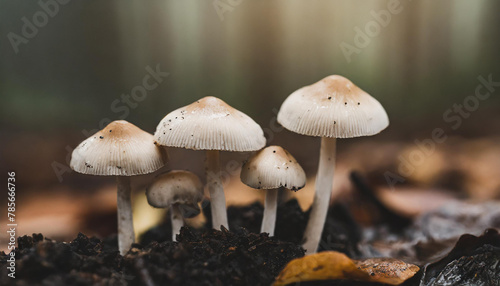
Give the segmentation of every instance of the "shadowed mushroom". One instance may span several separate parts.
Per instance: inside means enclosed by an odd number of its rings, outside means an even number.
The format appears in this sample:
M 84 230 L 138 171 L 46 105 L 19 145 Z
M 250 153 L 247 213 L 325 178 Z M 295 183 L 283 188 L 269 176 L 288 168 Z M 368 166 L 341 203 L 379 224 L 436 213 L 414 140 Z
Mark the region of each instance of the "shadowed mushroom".
M 167 155 L 165 150 L 156 146 L 152 135 L 144 131 L 127 121 L 120 120 L 112 122 L 102 130 L 82 142 L 73 152 L 70 164 L 71 168 L 77 172 L 90 175 L 111 176 L 116 176 L 118 188 L 117 193 L 118 239 L 118 246 L 121 254 L 124 255 L 130 248 L 135 239 L 132 216 L 130 176 L 147 174 L 155 171 L 164 166 L 167 160 Z
M 259 150 L 264 147 L 266 141 L 261 127 L 245 114 L 233 108 L 220 99 L 210 96 L 199 100 L 187 106 L 178 109 L 168 114 L 159 124 L 155 133 L 155 139 L 160 145 L 198 150 L 206 150 L 207 162 L 207 184 L 211 200 L 212 222 L 214 229 L 220 229 L 221 225 L 228 228 L 225 198 L 220 173 L 219 151 L 235 151 L 239 152 Z
M 304 247 L 308 254 L 315 253 L 317 249 L 324 225 L 330 200 L 333 178 L 335 159 L 336 138 L 347 138 L 374 135 L 386 128 L 389 124 L 389 119 L 382 105 L 375 99 L 342 76 L 334 75 L 325 78 L 314 84 L 301 88 L 290 95 L 283 103 L 278 114 L 278 122 L 287 129 L 302 135 L 322 137 L 319 164 L 316 181 L 314 198 L 311 213 L 304 237 Z
M 242 166 L 241 177 L 242 182 L 253 188 L 267 190 L 266 195 L 264 214 L 261 228 L 261 232 L 266 232 L 273 237 L 275 228 L 276 218 L 277 202 L 278 188 L 283 187 L 295 191 L 303 188 L 306 182 L 306 176 L 303 169 L 291 154 L 280 146 L 269 146 L 255 154 Z
M 158 208 L 170 208 L 172 227 L 172 240 L 176 241 L 176 235 L 180 233 L 180 229 L 184 224 L 183 215 L 184 217 L 187 209 L 191 215 L 194 214 L 193 210 L 200 212 L 198 204 L 203 198 L 203 185 L 196 175 L 187 171 L 172 171 L 156 178 L 152 184 L 148 187 L 146 192 L 148 203 L 152 206 Z

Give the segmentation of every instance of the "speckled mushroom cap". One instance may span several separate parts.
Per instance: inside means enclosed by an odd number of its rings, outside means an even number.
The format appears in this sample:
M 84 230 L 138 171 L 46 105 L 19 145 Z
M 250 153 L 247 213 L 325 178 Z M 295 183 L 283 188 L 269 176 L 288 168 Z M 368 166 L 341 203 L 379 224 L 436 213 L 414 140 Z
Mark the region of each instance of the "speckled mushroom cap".
M 152 206 L 158 208 L 167 208 L 174 204 L 196 204 L 203 199 L 203 185 L 196 175 L 187 171 L 171 171 L 171 172 L 158 176 L 151 185 L 147 188 L 146 192 L 148 203 Z
M 350 80 L 338 75 L 331 75 L 311 85 L 299 89 L 291 94 L 283 103 L 278 114 L 278 122 L 287 129 L 297 133 L 310 136 L 344 138 L 374 135 L 386 128 L 389 124 L 389 119 L 382 105 L 375 99 L 355 85 Z
M 266 142 L 263 131 L 259 125 L 248 116 L 241 112 L 233 108 L 220 99 L 209 96 L 169 113 L 159 124 L 155 133 L 155 139 L 160 145 L 172 147 L 176 147 L 199 150 L 244 151 L 253 151 L 258 150 L 264 147 Z
M 165 165 L 167 158 L 165 150 L 155 144 L 153 136 L 134 125 L 124 120 L 120 120 L 112 122 L 103 129 L 79 144 L 77 148 L 73 151 L 70 165 L 73 170 L 80 173 L 93 175 L 114 176 L 128 176 L 152 173 Z
M 269 146 L 252 156 L 242 167 L 241 175 L 240 176 L 243 183 L 253 188 L 260 189 L 272 189 L 280 187 L 284 187 L 295 191 L 303 188 L 306 182 L 306 177 L 305 172 L 293 156 L 286 150 L 279 146 Z

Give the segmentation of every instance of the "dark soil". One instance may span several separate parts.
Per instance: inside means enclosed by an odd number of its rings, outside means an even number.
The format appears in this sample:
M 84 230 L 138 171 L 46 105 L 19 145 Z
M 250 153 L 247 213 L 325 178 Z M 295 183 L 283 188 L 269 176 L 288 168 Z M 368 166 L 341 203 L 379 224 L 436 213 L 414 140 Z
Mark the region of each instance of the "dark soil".
M 16 280 L 8 279 L 5 265 L 6 255 L 2 253 L 1 260 L 1 284 L 6 285 L 15 281 L 17 285 L 222 285 L 270 285 L 278 273 L 291 259 L 303 256 L 305 252 L 297 245 L 271 238 L 264 234 L 252 234 L 242 230 L 238 233 L 211 230 L 200 232 L 184 227 L 178 237 L 179 242 L 153 242 L 144 247 L 136 245 L 123 257 L 117 252 L 115 239 L 102 241 L 96 238 L 89 238 L 82 234 L 68 244 L 45 239 L 40 233 L 31 237 L 25 236 L 19 238 L 19 247 L 16 251 Z
M 345 206 L 341 204 L 334 204 L 329 212 L 319 248 L 320 251 L 325 250 L 332 250 L 342 252 L 349 256 L 354 258 L 359 256 L 359 251 L 356 246 L 360 240 L 361 234 L 360 228 L 352 218 Z M 278 206 L 277 217 L 277 222 L 275 232 L 275 238 L 301 245 L 304 231 L 309 217 L 309 212 L 302 212 L 301 208 L 296 200 L 291 200 Z M 259 203 L 255 203 L 248 206 L 242 207 L 229 207 L 227 211 L 229 219 L 229 226 L 232 231 L 238 233 L 242 231 L 245 232 L 259 233 L 263 214 L 263 206 Z M 150 230 L 143 235 L 140 240 L 142 244 L 147 244 L 154 241 L 161 242 L 171 240 L 171 228 L 168 218 L 164 223 Z M 211 229 L 211 223 L 210 204 L 203 202 L 203 211 L 207 219 L 207 224 L 204 229 Z

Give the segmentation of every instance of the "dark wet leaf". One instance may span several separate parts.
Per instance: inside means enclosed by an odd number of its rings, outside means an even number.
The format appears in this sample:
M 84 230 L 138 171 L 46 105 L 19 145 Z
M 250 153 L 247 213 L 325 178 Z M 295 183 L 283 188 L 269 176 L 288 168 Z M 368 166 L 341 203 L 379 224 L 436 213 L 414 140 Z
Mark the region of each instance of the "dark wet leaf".
M 500 235 L 497 230 L 491 229 L 487 229 L 484 234 L 478 237 L 468 234 L 462 235 L 451 252 L 447 256 L 436 262 L 427 265 L 424 269 L 420 284 L 422 286 L 453 285 L 500 285 Z

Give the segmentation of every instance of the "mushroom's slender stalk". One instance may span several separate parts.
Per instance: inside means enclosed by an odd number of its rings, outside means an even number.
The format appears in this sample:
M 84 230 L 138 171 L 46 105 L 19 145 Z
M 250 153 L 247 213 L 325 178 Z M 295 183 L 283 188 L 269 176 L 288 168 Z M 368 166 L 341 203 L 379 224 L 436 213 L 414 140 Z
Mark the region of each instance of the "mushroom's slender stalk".
M 222 224 L 228 230 L 228 222 L 227 217 L 225 196 L 221 179 L 220 174 L 219 150 L 207 150 L 206 154 L 207 158 L 207 183 L 210 196 L 211 205 L 212 223 L 214 229 L 220 230 Z
M 336 138 L 331 138 L 323 137 L 321 141 L 321 145 L 319 163 L 315 185 L 315 194 L 309 219 L 304 236 L 304 243 L 303 247 L 306 251 L 307 254 L 311 254 L 316 253 L 326 219 L 328 209 L 331 195 L 335 162 Z
M 264 232 L 269 233 L 269 236 L 274 236 L 274 234 L 276 219 L 277 207 L 278 189 L 271 189 L 266 191 L 266 198 L 263 219 L 261 227 L 261 233 Z
M 172 235 L 172 241 L 176 241 L 176 237 L 180 232 L 180 230 L 184 224 L 183 217 L 178 204 L 173 204 L 170 209 L 171 215 Z
M 125 255 L 135 241 L 135 235 L 133 225 L 133 221 L 131 201 L 131 193 L 130 178 L 125 176 L 117 176 L 117 184 L 118 188 L 117 193 L 117 206 L 118 228 L 118 247 L 121 255 Z

